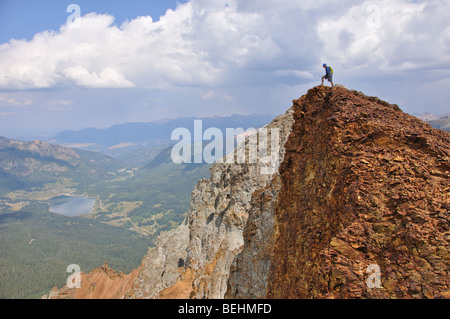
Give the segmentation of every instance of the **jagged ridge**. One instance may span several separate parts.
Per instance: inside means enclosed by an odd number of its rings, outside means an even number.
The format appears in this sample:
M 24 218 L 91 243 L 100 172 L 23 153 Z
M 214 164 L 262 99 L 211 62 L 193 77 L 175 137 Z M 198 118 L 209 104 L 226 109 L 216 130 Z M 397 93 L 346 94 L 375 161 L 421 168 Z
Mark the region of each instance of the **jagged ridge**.
M 342 88 L 316 87 L 294 103 L 294 126 L 286 146 L 286 157 L 280 169 L 281 185 L 273 211 L 274 227 L 263 236 L 256 236 L 261 229 L 258 223 L 258 216 L 264 216 L 264 211 L 250 218 L 245 231 L 246 246 L 237 259 L 237 266 L 230 280 L 228 297 L 310 298 L 433 298 L 449 290 L 449 205 L 449 134 L 432 128 L 424 122 L 404 113 L 395 105 Z M 256 261 L 248 258 L 255 249 L 266 252 L 265 262 L 270 264 L 270 271 L 255 273 L 249 266 Z M 369 265 L 379 265 L 381 272 L 381 289 L 370 289 L 367 284 L 368 274 L 366 270 Z M 266 282 L 267 289 L 256 291 L 250 287 L 256 282 Z M 253 200 L 264 200 L 263 195 Z
M 329 88 L 319 85 L 294 102 L 293 107 L 269 125 L 281 129 L 281 167 L 272 175 L 260 175 L 261 164 L 215 164 L 211 169 L 211 180 L 201 180 L 193 192 L 187 223 L 162 235 L 156 246 L 144 257 L 136 282 L 124 297 L 131 298 L 410 298 L 449 297 L 449 253 L 450 231 L 449 174 L 450 134 L 434 129 L 428 124 L 401 111 L 397 106 L 342 87 Z M 372 289 L 367 286 L 366 266 L 374 264 L 380 266 L 381 288 Z

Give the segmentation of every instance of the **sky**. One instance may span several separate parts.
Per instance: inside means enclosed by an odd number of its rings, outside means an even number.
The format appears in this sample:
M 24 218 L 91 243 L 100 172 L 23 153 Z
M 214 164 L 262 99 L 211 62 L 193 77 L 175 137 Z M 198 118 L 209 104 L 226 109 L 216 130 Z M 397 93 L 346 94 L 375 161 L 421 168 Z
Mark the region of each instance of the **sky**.
M 126 122 L 143 122 L 193 116 L 205 117 L 238 114 L 281 114 L 291 107 L 292 102 L 320 83 L 324 70 L 321 64 L 326 63 L 334 68 L 334 82 L 399 105 L 402 110 L 411 114 L 428 112 L 438 114 L 449 113 L 450 89 L 450 1 L 442 0 L 412 1 L 405 0 L 337 1 L 313 0 L 168 0 L 0 0 L 0 136 L 15 138 L 26 136 L 50 136 L 66 129 L 78 130 L 89 127 L 102 128 Z

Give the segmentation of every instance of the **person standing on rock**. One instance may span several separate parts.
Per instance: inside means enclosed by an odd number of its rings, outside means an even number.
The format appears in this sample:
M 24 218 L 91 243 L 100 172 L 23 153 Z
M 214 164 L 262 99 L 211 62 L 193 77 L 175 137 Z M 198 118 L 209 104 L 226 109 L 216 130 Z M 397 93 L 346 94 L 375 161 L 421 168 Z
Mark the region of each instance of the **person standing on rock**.
M 323 66 L 325 69 L 326 73 L 323 77 L 322 75 L 322 86 L 325 79 L 326 79 L 330 82 L 332 87 L 334 87 L 333 80 L 332 82 L 333 73 L 333 69 L 325 63 L 324 62 Z

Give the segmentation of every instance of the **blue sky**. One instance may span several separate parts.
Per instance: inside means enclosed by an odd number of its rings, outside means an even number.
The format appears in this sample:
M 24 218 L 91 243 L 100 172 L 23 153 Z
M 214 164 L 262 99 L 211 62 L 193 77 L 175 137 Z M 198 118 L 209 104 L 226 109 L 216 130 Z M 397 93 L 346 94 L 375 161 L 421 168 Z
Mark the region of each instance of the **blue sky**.
M 112 14 L 115 18 L 117 23 L 121 24 L 125 20 L 130 20 L 143 15 L 149 15 L 157 20 L 160 16 L 164 15 L 167 9 L 175 9 L 178 3 L 182 3 L 186 0 L 175 1 L 171 0 L 132 0 L 128 1 L 118 0 L 13 0 L 0 0 L 0 43 L 8 42 L 11 38 L 20 39 L 24 38 L 30 40 L 38 32 L 45 30 L 58 30 L 62 25 L 66 23 L 68 17 L 73 11 L 67 12 L 67 9 L 70 4 L 77 4 L 81 10 L 81 15 L 90 12 L 105 13 Z
M 22 136 L 49 136 L 65 129 L 100 128 L 126 122 L 147 121 L 176 117 L 266 113 L 276 115 L 283 113 L 292 105 L 292 101 L 320 82 L 324 61 L 333 67 L 335 82 L 397 104 L 408 113 L 449 113 L 450 87 L 450 2 L 437 0 L 419 1 L 397 0 L 340 1 L 316 0 L 186 0 L 182 1 L 56 0 L 0 0 L 0 135 L 15 138 Z M 70 3 L 80 7 L 80 17 L 67 20 L 76 11 L 66 12 Z

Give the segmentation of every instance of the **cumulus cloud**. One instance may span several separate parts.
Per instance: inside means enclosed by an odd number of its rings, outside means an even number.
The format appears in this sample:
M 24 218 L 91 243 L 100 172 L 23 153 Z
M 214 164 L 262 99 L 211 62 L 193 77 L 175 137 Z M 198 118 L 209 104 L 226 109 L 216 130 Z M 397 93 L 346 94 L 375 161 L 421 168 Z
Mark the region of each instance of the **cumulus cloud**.
M 124 76 L 112 68 L 108 67 L 103 70 L 98 74 L 94 72 L 90 72 L 82 67 L 79 66 L 75 67 L 71 67 L 67 68 L 63 71 L 63 75 L 68 79 L 72 80 L 78 85 L 83 87 L 100 88 L 115 88 L 128 87 L 132 87 L 135 85 L 133 83 L 125 79 Z
M 423 69 L 442 71 L 442 65 L 450 66 L 450 29 L 447 16 L 450 6 L 448 1 L 369 0 L 357 3 L 349 0 L 334 2 L 322 0 L 248 1 L 226 0 L 192 0 L 169 11 L 156 22 L 149 16 L 137 17 L 118 26 L 111 15 L 90 13 L 63 26 L 57 31 L 40 32 L 30 41 L 16 40 L 0 45 L 0 88 L 15 89 L 44 88 L 71 86 L 94 88 L 165 88 L 173 86 L 198 86 L 203 88 L 244 84 L 306 83 L 322 72 L 320 65 L 325 61 L 349 73 L 369 69 L 375 74 L 402 72 Z
M 446 1 L 435 1 L 379 0 L 377 1 L 367 1 L 349 7 L 344 11 L 324 17 L 318 24 L 318 34 L 326 48 L 322 56 L 324 60 L 331 60 L 343 69 L 352 69 L 357 72 L 361 72 L 361 69 L 371 69 L 369 76 L 384 74 L 401 75 L 406 72 L 438 70 L 449 66 L 450 58 L 448 50 L 448 12 L 450 12 L 450 3 Z
M 159 88 L 174 85 L 212 86 L 229 82 L 241 77 L 236 74 L 243 70 L 251 73 L 262 68 L 264 72 L 277 70 L 286 67 L 284 57 L 289 56 L 299 58 L 304 51 L 297 41 L 287 41 L 282 35 L 293 33 L 301 34 L 295 24 L 283 26 L 276 15 L 267 20 L 269 12 L 250 11 L 237 5 L 237 1 L 211 1 L 194 0 L 180 5 L 174 10 L 170 10 L 156 22 L 150 16 L 138 17 L 119 26 L 114 24 L 114 18 L 110 15 L 91 13 L 79 18 L 64 26 L 58 31 L 47 31 L 39 33 L 30 41 L 13 40 L 0 46 L 0 88 L 44 88 L 75 85 L 83 87 L 98 88 L 144 87 Z

